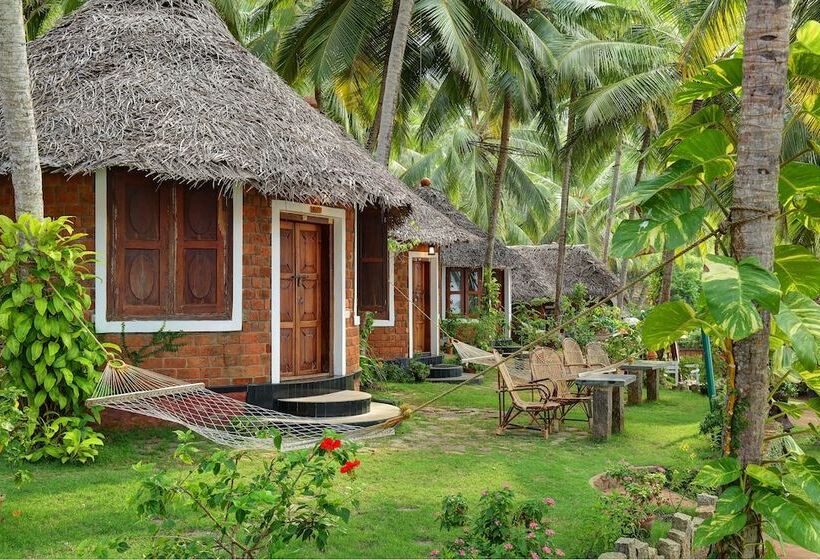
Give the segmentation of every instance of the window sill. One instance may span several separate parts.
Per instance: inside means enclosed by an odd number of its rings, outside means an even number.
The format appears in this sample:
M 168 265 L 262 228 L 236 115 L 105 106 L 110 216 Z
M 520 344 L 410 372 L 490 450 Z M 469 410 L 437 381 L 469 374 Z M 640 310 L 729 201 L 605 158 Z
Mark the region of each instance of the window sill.
M 111 321 L 97 317 L 95 321 L 95 328 L 98 333 L 119 333 L 124 331 L 128 333 L 154 333 L 163 329 L 167 331 L 192 333 L 199 332 L 233 332 L 242 330 L 242 319 L 212 320 L 141 320 Z

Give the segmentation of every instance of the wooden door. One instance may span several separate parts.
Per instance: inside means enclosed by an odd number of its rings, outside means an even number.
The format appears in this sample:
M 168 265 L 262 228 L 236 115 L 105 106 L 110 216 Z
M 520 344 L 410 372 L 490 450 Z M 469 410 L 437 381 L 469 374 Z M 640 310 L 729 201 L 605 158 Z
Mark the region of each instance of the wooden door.
M 412 314 L 413 342 L 413 353 L 431 352 L 431 315 L 430 265 L 429 261 L 421 259 L 414 259 L 412 267 L 413 288 L 412 292 L 413 304 Z
M 324 270 L 326 259 L 322 228 L 320 224 L 281 220 L 280 232 L 280 374 L 282 378 L 314 375 L 323 373 L 323 357 L 327 338 L 323 318 L 324 300 L 326 296 Z

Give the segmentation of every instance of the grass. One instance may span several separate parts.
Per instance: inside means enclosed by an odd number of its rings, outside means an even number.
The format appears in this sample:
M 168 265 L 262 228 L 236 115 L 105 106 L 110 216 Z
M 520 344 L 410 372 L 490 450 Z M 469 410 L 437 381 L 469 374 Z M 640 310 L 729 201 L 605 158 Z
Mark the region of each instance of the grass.
M 544 440 L 535 433 L 512 433 L 502 437 L 494 436 L 496 400 L 492 378 L 480 385 L 463 387 L 401 425 L 396 436 L 373 441 L 359 452 L 363 464 L 353 485 L 361 501 L 344 534 L 335 533 L 323 554 L 310 547 L 285 551 L 288 556 L 317 557 L 423 557 L 452 535 L 440 531 L 435 517 L 443 495 L 460 492 L 473 504 L 482 490 L 509 484 L 519 497 L 553 497 L 557 501 L 550 524 L 557 531 L 556 542 L 572 557 L 596 553 L 596 525 L 600 523 L 594 508 L 598 495 L 587 481 L 621 458 L 635 464 L 660 464 L 668 466 L 695 466 L 707 455 L 707 440 L 698 434 L 698 424 L 708 408 L 706 398 L 687 392 L 663 391 L 658 402 L 627 408 L 625 432 L 602 443 L 592 442 L 584 431 L 568 430 Z M 154 526 L 140 519 L 128 502 L 139 479 L 130 466 L 138 461 L 168 463 L 176 443 L 170 431 L 153 429 L 110 433 L 97 463 L 87 466 L 35 465 L 33 482 L 19 489 L 11 487 L 8 471 L 0 469 L 0 493 L 6 493 L 5 519 L 0 522 L 0 557 L 68 557 L 90 555 L 93 545 L 123 538 L 136 546 L 128 555 L 139 554 Z M 418 385 L 392 385 L 376 393 L 376 397 L 417 404 L 442 391 L 442 386 L 427 383 Z

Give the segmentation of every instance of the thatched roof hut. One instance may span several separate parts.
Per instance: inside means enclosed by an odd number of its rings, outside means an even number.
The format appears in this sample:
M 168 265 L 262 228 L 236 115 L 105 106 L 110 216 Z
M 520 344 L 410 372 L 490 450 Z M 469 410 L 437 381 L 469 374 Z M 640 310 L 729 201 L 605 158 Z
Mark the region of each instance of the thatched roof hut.
M 429 187 L 414 188 L 414 193 L 448 218 L 446 223 L 436 224 L 436 228 L 428 228 L 426 223 L 420 222 L 417 228 L 422 235 L 428 237 L 449 237 L 454 238 L 454 242 L 438 242 L 442 247 L 440 257 L 441 265 L 449 267 L 479 267 L 483 264 L 487 246 L 486 233 L 454 206 L 444 194 Z M 494 245 L 494 264 L 503 267 L 514 267 L 521 264 L 521 258 L 505 246 L 503 242 L 497 241 Z
M 545 297 L 554 300 L 555 292 L 555 279 L 558 248 L 557 243 L 531 246 L 512 246 L 508 248 L 523 258 L 527 263 L 524 267 L 515 271 L 512 283 L 512 301 L 528 301 L 532 299 Z M 563 293 L 569 293 L 575 284 L 581 283 L 587 286 L 590 296 L 594 298 L 603 298 L 618 289 L 619 283 L 614 274 L 583 245 L 567 245 Z
M 226 186 L 239 180 L 272 197 L 317 204 L 407 206 L 411 203 L 406 188 L 335 124 L 315 110 L 270 69 L 237 42 L 207 0 L 91 0 L 48 33 L 28 45 L 41 162 L 44 167 L 69 174 L 88 173 L 103 167 L 121 166 L 147 172 L 160 178 L 192 182 L 213 181 Z M 0 117 L 0 175 L 9 172 L 8 150 Z
M 454 225 L 450 216 L 442 206 L 432 201 L 423 192 L 431 189 L 414 189 L 406 186 L 412 200 L 411 209 L 406 218 L 397 222 L 395 227 L 391 229 L 391 237 L 401 242 L 416 242 L 444 247 L 467 242 L 479 242 L 480 238 Z

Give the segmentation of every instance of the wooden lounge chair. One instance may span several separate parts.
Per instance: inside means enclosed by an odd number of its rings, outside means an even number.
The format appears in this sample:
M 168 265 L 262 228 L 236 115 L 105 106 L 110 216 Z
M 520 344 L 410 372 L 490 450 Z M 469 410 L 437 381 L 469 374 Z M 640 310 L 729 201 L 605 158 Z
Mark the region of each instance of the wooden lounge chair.
M 550 434 L 552 425 L 560 410 L 561 405 L 551 400 L 550 396 L 552 392 L 546 383 L 516 383 L 505 362 L 497 364 L 499 384 L 499 423 L 496 433 L 501 436 L 507 428 L 524 429 L 536 429 L 542 432 L 545 439 Z M 529 422 L 524 425 L 513 423 L 522 414 L 529 418 Z M 537 400 L 525 400 L 524 396 L 526 393 L 537 396 Z M 503 359 L 498 352 L 494 351 L 495 358 L 499 362 Z M 506 398 L 508 394 L 511 401 L 507 405 Z
M 590 421 L 592 416 L 591 403 L 591 396 L 572 393 L 567 382 L 568 378 L 561 357 L 554 349 L 539 347 L 532 351 L 530 355 L 533 383 L 540 383 L 549 380 L 554 386 L 554 390 L 550 397 L 551 400 L 560 403 L 559 421 L 575 419 L 566 418 L 568 414 L 575 406 L 580 405 L 586 417 L 585 421 Z
M 595 368 L 609 366 L 612 364 L 609 356 L 601 342 L 593 341 L 586 346 L 586 353 L 588 365 Z
M 585 371 L 590 369 L 588 362 L 579 345 L 574 339 L 567 337 L 562 340 L 562 346 L 564 361 L 564 365 L 569 373 L 575 376 Z

